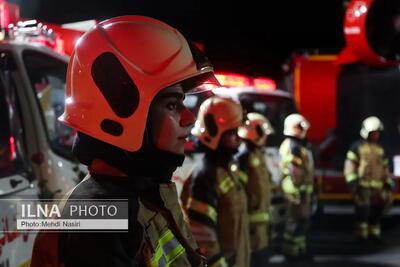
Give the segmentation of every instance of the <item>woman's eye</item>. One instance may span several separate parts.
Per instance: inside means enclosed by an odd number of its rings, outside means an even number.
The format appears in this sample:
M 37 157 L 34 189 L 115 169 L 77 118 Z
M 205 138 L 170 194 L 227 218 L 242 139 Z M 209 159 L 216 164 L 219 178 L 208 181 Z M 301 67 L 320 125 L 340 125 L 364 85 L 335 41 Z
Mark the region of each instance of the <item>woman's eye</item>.
M 167 103 L 167 108 L 170 110 L 176 110 L 178 108 L 179 104 L 180 103 L 169 103 L 168 105 Z

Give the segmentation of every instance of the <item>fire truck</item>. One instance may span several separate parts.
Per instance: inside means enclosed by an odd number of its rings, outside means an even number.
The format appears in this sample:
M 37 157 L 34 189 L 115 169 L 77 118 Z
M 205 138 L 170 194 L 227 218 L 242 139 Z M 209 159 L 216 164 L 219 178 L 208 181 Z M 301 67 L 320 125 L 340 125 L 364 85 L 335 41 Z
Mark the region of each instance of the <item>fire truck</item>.
M 385 127 L 381 137 L 381 142 L 390 160 L 390 167 L 394 174 L 396 185 L 394 192 L 395 202 L 400 200 L 399 172 L 400 136 L 400 111 L 397 107 L 400 102 L 400 71 L 399 67 L 400 51 L 400 2 L 389 0 L 352 0 L 345 11 L 344 28 L 346 47 L 336 54 L 326 54 L 304 53 L 295 55 L 292 59 L 292 70 L 282 82 L 284 88 L 293 93 L 297 108 L 311 123 L 308 135 L 309 141 L 314 145 L 316 154 L 316 194 L 320 211 L 337 204 L 346 204 L 351 202 L 351 196 L 348 190 L 343 173 L 343 166 L 346 153 L 352 142 L 361 138 L 359 134 L 362 120 L 369 116 L 375 115 L 381 119 Z
M 0 0 L 0 217 L 0 267 L 29 266 L 33 243 L 36 234 L 32 232 L 17 231 L 17 204 L 24 199 L 32 199 L 36 201 L 43 199 L 57 199 L 78 183 L 85 176 L 87 169 L 75 160 L 71 153 L 71 149 L 74 132 L 69 128 L 59 123 L 57 119 L 64 111 L 64 102 L 68 56 L 71 52 L 75 41 L 83 34 L 84 30 L 71 29 L 74 25 L 65 26 L 61 25 L 47 25 L 34 20 L 26 20 L 19 18 L 19 6 Z M 95 22 L 86 22 L 85 27 L 89 27 Z

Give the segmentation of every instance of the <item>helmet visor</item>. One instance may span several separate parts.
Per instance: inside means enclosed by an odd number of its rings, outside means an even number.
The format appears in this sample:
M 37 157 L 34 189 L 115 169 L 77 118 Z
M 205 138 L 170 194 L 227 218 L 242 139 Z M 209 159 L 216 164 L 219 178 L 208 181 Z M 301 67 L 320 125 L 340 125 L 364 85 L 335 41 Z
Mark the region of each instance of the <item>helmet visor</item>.
M 189 40 L 188 44 L 199 74 L 184 80 L 180 82 L 183 87 L 185 94 L 193 94 L 211 90 L 217 87 L 221 87 L 220 83 L 214 75 L 212 65 L 210 61 L 194 42 L 190 41 Z
M 221 86 L 217 79 L 212 72 L 207 72 L 209 73 L 204 73 L 194 77 L 185 80 L 181 82 L 180 83 L 186 95 L 202 93 L 206 91 L 210 91 Z

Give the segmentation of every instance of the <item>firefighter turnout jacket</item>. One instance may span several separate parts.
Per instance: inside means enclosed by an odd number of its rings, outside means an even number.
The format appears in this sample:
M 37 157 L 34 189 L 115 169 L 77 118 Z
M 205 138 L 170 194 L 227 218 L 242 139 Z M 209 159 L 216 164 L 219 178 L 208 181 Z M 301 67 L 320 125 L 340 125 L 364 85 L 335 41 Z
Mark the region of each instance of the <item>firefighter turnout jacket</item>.
M 70 199 L 129 199 L 129 233 L 47 233 L 41 232 L 35 242 L 31 267 L 87 267 L 91 266 L 104 267 L 150 266 L 154 267 L 167 266 L 206 266 L 205 259 L 196 251 L 198 247 L 189 229 L 184 220 L 178 200 L 175 184 L 171 183 L 155 184 L 150 177 L 115 177 L 94 175 L 85 179 L 73 190 L 68 199 L 63 205 L 68 205 Z
M 381 190 L 386 186 L 391 187 L 393 186 L 393 181 L 390 174 L 388 166 L 388 159 L 386 158 L 384 150 L 382 146 L 376 143 L 363 140 L 361 140 L 354 143 L 351 147 L 346 156 L 345 167 L 344 171 L 347 183 L 357 183 L 360 187 L 365 188 Z
M 310 195 L 313 191 L 313 170 L 314 172 L 313 160 L 311 152 L 307 147 L 304 141 L 293 137 L 287 137 L 282 143 L 280 147 L 281 165 L 282 175 L 283 173 L 282 188 L 284 193 L 288 200 L 296 203 L 300 201 L 300 195 L 306 193 L 304 194 Z
M 311 214 L 311 200 L 313 189 L 313 161 L 311 152 L 307 147 L 305 141 L 294 137 L 288 137 L 282 143 L 280 148 L 282 175 L 283 173 L 282 188 L 286 201 L 286 210 L 285 229 L 282 248 L 283 252 L 286 257 L 298 257 L 307 254 L 306 243 L 309 221 Z
M 252 251 L 258 251 L 267 248 L 270 236 L 269 229 L 270 219 L 271 183 L 271 175 L 268 169 L 262 152 L 260 148 L 256 147 L 251 144 L 247 144 L 245 148 L 238 154 L 238 158 L 239 168 L 232 170 L 243 174 L 238 177 L 243 177 L 242 182 L 245 186 L 248 198 L 248 206 L 250 230 L 251 247 Z M 247 146 L 252 146 L 251 151 Z
M 196 167 L 191 176 L 186 182 L 184 187 L 184 191 L 190 190 L 190 194 L 184 193 L 183 195 L 190 196 L 186 199 L 182 199 L 183 205 L 186 208 L 189 219 L 192 232 L 199 246 L 201 251 L 209 260 L 209 266 L 229 266 L 246 267 L 250 265 L 250 247 L 246 192 L 243 186 L 240 182 L 240 179 L 247 179 L 239 176 L 245 174 L 237 171 L 237 166 L 230 163 L 223 165 L 218 164 L 219 160 L 206 154 L 201 163 Z

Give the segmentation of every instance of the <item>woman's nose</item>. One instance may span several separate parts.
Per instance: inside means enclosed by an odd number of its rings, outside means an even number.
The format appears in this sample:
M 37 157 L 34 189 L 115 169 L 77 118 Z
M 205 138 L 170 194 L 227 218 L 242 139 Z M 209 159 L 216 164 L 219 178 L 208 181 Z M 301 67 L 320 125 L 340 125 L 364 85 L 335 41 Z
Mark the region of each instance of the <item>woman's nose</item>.
M 187 108 L 186 107 L 182 110 L 181 114 L 181 118 L 180 125 L 183 127 L 188 127 L 194 124 L 196 118 L 194 114 Z

